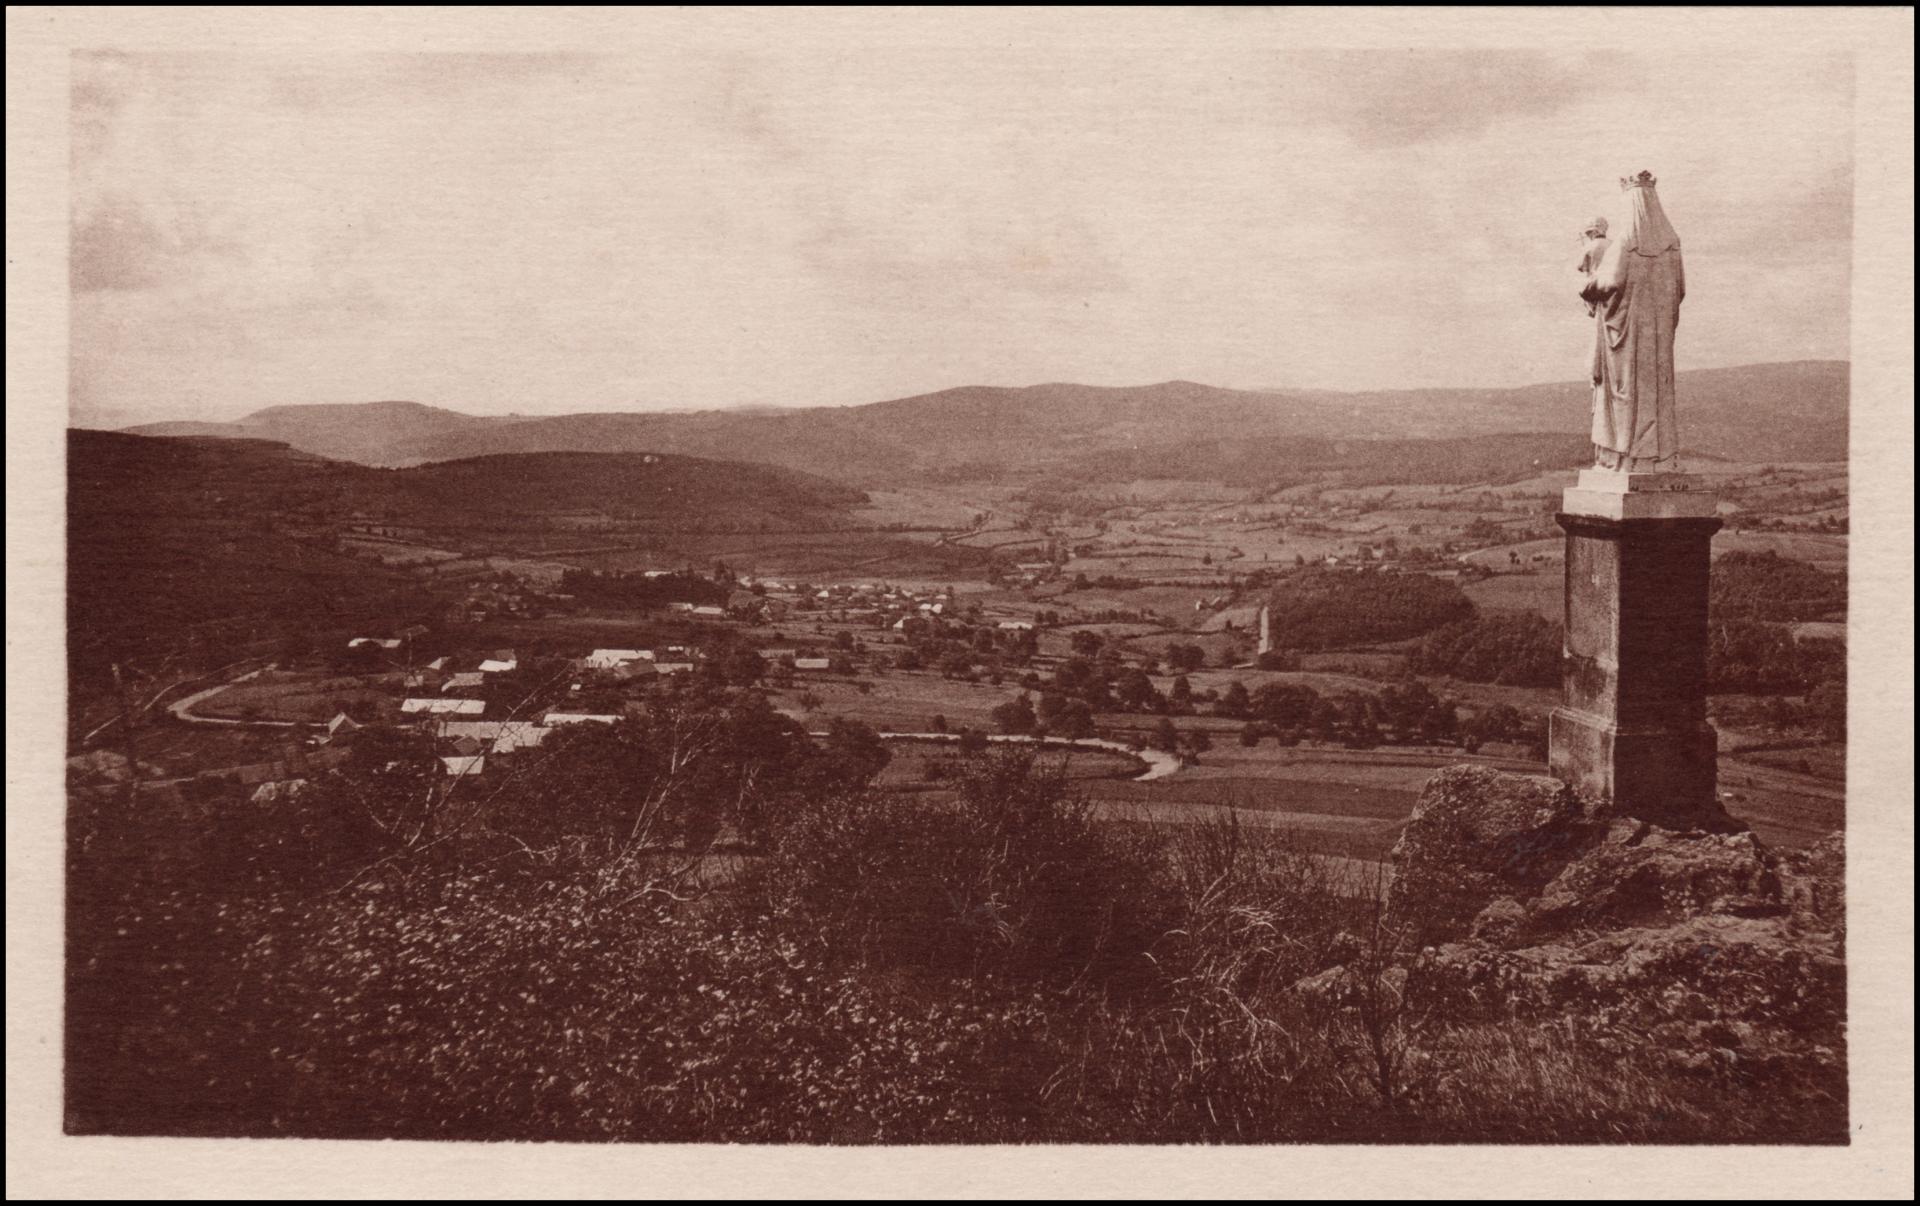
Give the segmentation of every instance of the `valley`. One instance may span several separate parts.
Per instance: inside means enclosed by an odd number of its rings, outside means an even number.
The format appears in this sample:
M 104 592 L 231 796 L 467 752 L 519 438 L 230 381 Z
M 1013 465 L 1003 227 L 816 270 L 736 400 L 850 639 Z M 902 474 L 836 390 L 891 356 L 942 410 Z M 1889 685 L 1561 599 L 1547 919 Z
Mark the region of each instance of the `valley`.
M 1149 782 L 1121 763 L 1079 782 L 1102 816 L 1162 823 L 1232 816 L 1287 828 L 1330 855 L 1381 858 L 1432 770 L 1462 759 L 1538 771 L 1557 681 L 1551 647 L 1524 662 L 1511 649 L 1460 661 L 1475 625 L 1512 625 L 1520 646 L 1556 638 L 1562 568 L 1554 510 L 1580 459 L 1579 441 L 1546 436 L 1220 441 L 1146 453 L 1060 449 L 1047 465 L 999 428 L 962 454 L 998 465 L 992 472 L 850 473 L 862 485 L 785 466 L 654 452 L 519 451 L 386 469 L 323 457 L 275 439 L 72 433 L 73 757 L 116 748 L 121 695 L 251 657 L 274 669 L 195 705 L 244 748 L 213 754 L 167 734 L 164 708 L 135 721 L 159 782 L 265 763 L 294 778 L 336 715 L 364 724 L 417 727 L 402 701 L 427 691 L 526 716 L 579 707 L 614 716 L 695 681 L 752 688 L 810 731 L 848 721 L 880 733 L 1074 731 L 1177 757 L 1177 773 Z M 1807 704 L 1818 673 L 1795 662 L 1785 681 L 1716 696 L 1726 803 L 1771 841 L 1796 845 L 1841 824 L 1842 745 Z M 1847 551 L 1844 463 L 1697 458 L 1723 502 L 1716 556 L 1783 557 L 1823 575 L 1844 574 Z M 999 397 L 993 391 L 951 391 L 893 420 L 950 449 Z M 1793 660 L 1798 645 L 1844 636 L 1844 594 L 1765 624 L 1788 636 L 1752 657 Z M 671 649 L 680 676 L 584 668 L 596 648 Z M 418 440 L 463 431 L 483 445 L 515 425 L 425 421 L 405 410 Z M 539 684 L 471 669 L 499 649 L 549 669 Z M 259 426 L 324 445 L 316 424 L 269 412 Z M 894 780 L 940 766 L 902 747 Z M 1019 702 L 1055 714 L 1031 723 L 1006 716 Z M 1260 608 L 1280 617 L 1262 650 Z M 396 404 L 377 404 L 368 423 L 389 422 Z M 1292 612 L 1275 600 L 1311 586 Z M 1119 430 L 1147 419 L 1123 405 Z

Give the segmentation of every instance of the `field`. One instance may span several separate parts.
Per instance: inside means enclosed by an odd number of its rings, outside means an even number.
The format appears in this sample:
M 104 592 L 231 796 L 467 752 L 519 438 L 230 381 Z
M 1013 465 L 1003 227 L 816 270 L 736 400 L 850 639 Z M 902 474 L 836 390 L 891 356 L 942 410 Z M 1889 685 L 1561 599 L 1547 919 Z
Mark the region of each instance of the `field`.
M 962 758 L 954 742 L 895 740 L 887 742 L 891 760 L 875 784 L 890 789 L 945 792 L 945 772 L 956 767 Z M 1144 767 L 1139 760 L 1120 753 L 1095 749 L 1078 749 L 1071 751 L 1045 750 L 1036 757 L 1036 766 L 1047 771 L 1058 770 L 1082 790 L 1097 797 L 1113 783 L 1138 775 Z
M 367 705 L 396 714 L 401 685 L 399 675 L 346 676 L 276 670 L 227 688 L 195 705 L 197 715 L 227 719 L 310 722 L 323 722 L 352 705 Z
M 956 732 L 965 727 L 996 732 L 990 716 L 992 709 L 1016 697 L 1021 689 L 1011 684 L 1000 686 L 946 679 L 934 673 L 894 672 L 860 680 L 826 677 L 815 679 L 798 676 L 793 687 L 774 695 L 775 706 L 803 721 L 810 728 L 822 728 L 830 718 L 845 717 L 866 723 L 883 732 L 932 732 L 934 716 L 944 716 L 948 728 Z M 806 707 L 801 697 L 811 695 L 819 700 L 817 707 Z

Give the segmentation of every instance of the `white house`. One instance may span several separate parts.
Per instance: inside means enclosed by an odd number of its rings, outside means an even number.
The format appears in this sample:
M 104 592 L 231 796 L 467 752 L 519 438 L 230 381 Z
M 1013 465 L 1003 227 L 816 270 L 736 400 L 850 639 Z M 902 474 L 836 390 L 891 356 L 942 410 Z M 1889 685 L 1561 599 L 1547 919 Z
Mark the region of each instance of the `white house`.
M 629 662 L 641 660 L 652 660 L 655 654 L 650 650 L 628 649 L 594 649 L 585 660 L 586 667 L 593 669 L 612 669 Z
M 825 671 L 831 668 L 831 659 L 820 657 L 804 658 L 795 658 L 793 663 L 796 670 L 815 671 Z
M 412 698 L 402 701 L 401 710 L 403 714 L 448 714 L 472 716 L 483 715 L 486 705 L 485 700 L 469 699 L 425 699 Z
M 521 749 L 538 747 L 552 731 L 550 727 L 527 723 L 507 724 L 493 742 L 492 753 L 505 755 Z
M 465 737 L 483 741 L 493 741 L 511 722 L 492 720 L 472 721 L 450 720 L 440 722 L 437 732 L 439 737 L 450 740 Z
M 460 777 L 471 775 L 479 775 L 484 773 L 484 755 L 455 755 L 441 758 L 446 773 L 451 776 Z
M 355 721 L 345 712 L 339 712 L 326 724 L 326 737 L 322 740 L 330 741 L 347 737 L 362 727 L 359 723 Z
M 481 661 L 478 671 L 483 674 L 514 671 L 517 667 L 517 660 L 501 660 L 492 658 Z
M 617 715 L 576 713 L 548 712 L 544 718 L 544 724 L 549 727 L 562 724 L 583 723 L 615 724 L 621 718 Z

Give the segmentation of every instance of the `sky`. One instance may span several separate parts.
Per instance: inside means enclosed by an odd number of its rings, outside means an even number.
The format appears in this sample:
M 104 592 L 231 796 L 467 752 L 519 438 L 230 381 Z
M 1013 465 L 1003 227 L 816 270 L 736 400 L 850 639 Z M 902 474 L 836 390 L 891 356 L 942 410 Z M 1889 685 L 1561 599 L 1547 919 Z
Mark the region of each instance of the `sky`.
M 1592 216 L 1620 213 L 1619 176 L 1651 169 L 1687 257 L 1688 292 L 1676 348 L 1681 369 L 1848 355 L 1854 75 L 1849 57 L 1460 51 L 1287 52 L 1225 39 L 1207 47 L 826 47 L 565 54 L 78 53 L 72 61 L 71 404 L 78 424 L 236 418 L 270 404 L 408 399 L 485 414 L 856 404 L 964 385 L 1134 384 L 1183 379 L 1239 388 L 1499 387 L 1578 378 L 1591 330 L 1570 284 L 1579 231 Z

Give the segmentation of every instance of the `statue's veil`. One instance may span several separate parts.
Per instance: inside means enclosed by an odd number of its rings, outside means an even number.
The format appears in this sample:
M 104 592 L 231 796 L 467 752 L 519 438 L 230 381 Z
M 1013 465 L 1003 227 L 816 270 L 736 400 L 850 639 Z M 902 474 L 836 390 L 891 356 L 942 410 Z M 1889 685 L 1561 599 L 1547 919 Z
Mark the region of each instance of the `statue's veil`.
M 1629 186 L 1629 211 L 1626 230 L 1617 241 L 1622 250 L 1645 256 L 1658 256 L 1670 250 L 1678 251 L 1680 244 L 1679 237 L 1668 221 L 1653 186 L 1649 184 Z

